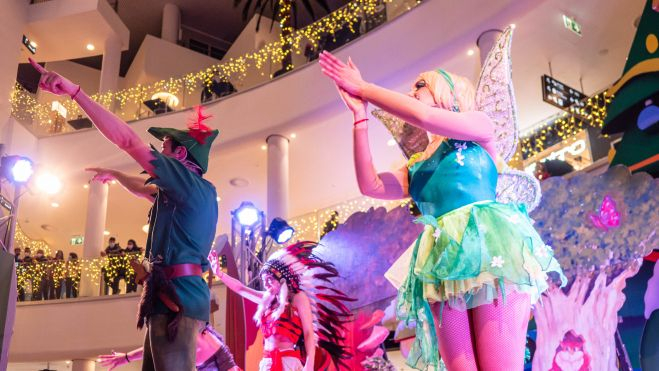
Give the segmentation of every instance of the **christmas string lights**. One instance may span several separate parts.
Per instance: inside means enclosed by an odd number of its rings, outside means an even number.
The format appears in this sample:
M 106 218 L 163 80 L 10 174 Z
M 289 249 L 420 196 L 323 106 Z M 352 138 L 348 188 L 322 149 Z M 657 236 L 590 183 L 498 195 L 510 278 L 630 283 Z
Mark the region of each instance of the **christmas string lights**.
M 533 131 L 522 136 L 520 143 L 521 153 L 519 150 L 513 158 L 513 162 L 529 158 L 560 142 L 566 142 L 571 138 L 581 131 L 589 127 L 602 128 L 606 114 L 608 105 L 614 97 L 605 91 L 587 99 L 585 107 L 581 108 L 570 107 L 570 112 L 566 112 L 557 117 L 552 118 L 544 125 L 533 130 Z
M 150 84 L 141 84 L 122 90 L 94 94 L 91 98 L 104 106 L 113 109 L 121 118 L 128 121 L 140 118 L 140 106 L 156 93 L 165 92 L 184 99 L 186 95 L 202 86 L 209 87 L 215 81 L 230 81 L 239 83 L 247 77 L 248 71 L 255 70 L 265 77 L 263 69 L 271 64 L 281 63 L 292 53 L 301 54 L 308 44 L 315 49 L 325 37 L 334 37 L 335 33 L 346 27 L 353 33 L 358 32 L 354 27 L 360 20 L 376 14 L 378 4 L 389 3 L 395 0 L 355 0 L 311 24 L 295 31 L 290 24 L 290 12 L 291 2 L 287 0 L 280 0 L 279 16 L 284 28 L 279 40 L 267 44 L 260 49 L 209 67 L 203 70 L 176 78 L 173 77 Z M 12 115 L 20 121 L 29 123 L 45 129 L 55 125 L 60 130 L 68 130 L 62 125 L 64 118 L 52 111 L 50 103 L 40 103 L 28 92 L 17 84 L 11 96 Z M 82 117 L 83 113 L 75 102 L 62 99 L 61 104 L 66 110 L 68 119 Z M 294 66 L 290 64 L 286 67 L 291 70 Z M 410 8 L 417 5 L 417 0 Z

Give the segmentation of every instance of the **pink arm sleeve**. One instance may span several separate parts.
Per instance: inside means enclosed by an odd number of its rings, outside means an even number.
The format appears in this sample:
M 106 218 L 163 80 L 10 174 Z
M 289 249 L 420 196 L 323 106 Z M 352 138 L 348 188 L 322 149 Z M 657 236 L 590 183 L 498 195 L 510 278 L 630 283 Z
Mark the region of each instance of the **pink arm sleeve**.
M 362 93 L 362 98 L 390 113 L 413 125 L 432 133 L 454 139 L 474 141 L 486 145 L 494 139 L 494 125 L 486 114 L 478 111 L 464 112 L 454 112 L 429 106 L 409 96 L 383 88 L 373 84 L 366 84 Z
M 400 199 L 408 197 L 408 175 L 405 167 L 396 172 L 377 173 L 373 164 L 368 141 L 367 123 L 360 123 L 355 126 L 354 131 L 354 157 L 357 180 L 361 193 L 367 196 L 380 199 Z
M 147 145 L 141 141 L 139 137 L 125 122 L 96 102 L 91 99 L 85 92 L 81 91 L 76 95 L 75 100 L 89 117 L 100 132 L 110 141 L 126 152 L 132 157 L 152 176 L 154 176 L 154 168 L 150 161 L 155 159 Z

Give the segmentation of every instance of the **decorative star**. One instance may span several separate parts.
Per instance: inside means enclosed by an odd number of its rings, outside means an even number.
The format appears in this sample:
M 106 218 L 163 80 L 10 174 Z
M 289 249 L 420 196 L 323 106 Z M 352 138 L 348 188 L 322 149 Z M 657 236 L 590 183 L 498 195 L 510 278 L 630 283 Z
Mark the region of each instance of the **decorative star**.
M 456 143 L 454 144 L 455 148 L 459 151 L 468 149 L 467 148 L 467 146 L 466 142 L 461 142 L 463 143 Z
M 459 151 L 456 155 L 456 160 L 455 160 L 460 166 L 464 166 L 464 155 L 462 155 Z
M 492 259 L 491 263 L 491 267 L 493 267 L 502 268 L 504 263 L 505 263 L 504 258 L 503 260 L 502 256 L 494 256 Z

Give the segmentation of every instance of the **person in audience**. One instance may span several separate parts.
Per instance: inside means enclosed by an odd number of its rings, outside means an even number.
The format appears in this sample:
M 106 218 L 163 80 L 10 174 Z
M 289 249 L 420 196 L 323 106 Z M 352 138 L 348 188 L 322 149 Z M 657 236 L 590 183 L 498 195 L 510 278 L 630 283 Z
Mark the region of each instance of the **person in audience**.
M 126 278 L 126 267 L 127 265 L 124 258 L 124 252 L 120 245 L 116 241 L 116 237 L 110 237 L 108 241 L 108 245 L 105 250 L 108 260 L 107 268 L 109 282 L 109 286 L 112 290 L 112 295 L 120 294 L 119 284 L 120 280 Z
M 52 279 L 52 271 L 49 263 L 49 259 L 44 253 L 43 249 L 38 249 L 33 260 L 39 277 L 39 284 L 35 285 L 36 290 L 33 290 L 33 300 L 49 300 L 49 286 Z
M 129 239 L 123 253 L 125 253 L 128 261 L 135 260 L 141 260 L 142 248 L 138 247 L 134 239 Z M 128 267 L 126 271 L 126 279 L 125 277 L 127 287 L 126 291 L 127 293 L 136 292 L 138 284 L 137 284 L 134 270 L 132 268 Z
M 78 260 L 78 256 L 74 251 L 68 254 L 68 259 L 66 263 L 66 298 L 76 298 L 78 295 L 78 291 L 81 275 L 81 268 Z
M 29 247 L 25 247 L 24 250 L 24 255 L 23 259 L 22 259 L 24 263 L 32 263 L 33 259 L 33 258 L 31 255 L 31 251 Z
M 14 248 L 14 252 L 15 258 L 14 257 L 15 263 L 22 263 L 23 260 L 22 260 L 20 256 L 21 252 L 21 249 L 19 248 Z
M 17 276 L 20 276 L 22 274 L 23 266 L 23 259 L 20 257 L 21 253 L 21 249 L 19 248 L 15 248 L 14 251 L 15 259 L 14 257 L 15 262 L 16 272 Z M 17 300 L 20 301 L 24 301 L 25 299 L 25 291 L 24 287 L 21 282 L 16 282 L 18 283 L 17 292 Z
M 65 270 L 64 257 L 63 251 L 57 250 L 54 257 L 48 259 L 47 268 L 47 299 L 59 299 L 63 297 L 62 293 L 64 289 Z
M 111 284 L 113 278 L 109 270 L 109 260 L 105 251 L 105 250 L 100 251 L 101 269 L 101 278 L 102 280 L 101 285 L 103 288 L 103 295 L 109 295 L 110 284 Z
M 31 249 L 28 247 L 24 247 L 24 255 L 22 259 L 22 263 L 21 266 L 22 270 L 26 273 L 34 268 L 33 265 L 34 260 L 31 254 Z M 35 283 L 31 279 L 27 279 L 24 283 L 24 287 L 23 291 L 28 295 L 25 298 L 28 300 L 34 300 L 35 290 Z

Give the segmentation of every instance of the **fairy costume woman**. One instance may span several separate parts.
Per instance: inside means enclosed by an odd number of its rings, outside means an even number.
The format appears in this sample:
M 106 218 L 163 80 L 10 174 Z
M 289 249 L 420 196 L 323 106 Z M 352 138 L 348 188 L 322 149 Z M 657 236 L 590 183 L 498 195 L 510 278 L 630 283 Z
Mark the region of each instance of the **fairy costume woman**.
M 418 221 L 426 226 L 420 236 L 385 275 L 398 289 L 398 317 L 416 322 L 416 340 L 408 358 L 408 365 L 421 369 L 439 365 L 439 351 L 448 370 L 522 370 L 526 332 L 530 308 L 547 288 L 547 272 L 555 272 L 564 280 L 560 267 L 533 227 L 526 211 L 539 201 L 539 187 L 535 179 L 523 173 L 496 164 L 508 162 L 515 151 L 518 133 L 510 73 L 510 43 L 512 29 L 506 29 L 488 56 L 476 92 L 467 79 L 439 70 L 422 74 L 415 82 L 412 92 L 406 96 L 365 82 L 352 60 L 345 64 L 329 53 L 322 53 L 320 61 L 323 72 L 335 82 L 345 103 L 354 114 L 355 163 L 358 183 L 363 194 L 376 198 L 395 199 L 411 196 L 423 215 Z M 368 144 L 366 109 L 368 102 L 376 104 L 391 115 L 378 113 L 410 159 L 407 167 L 388 173 L 375 173 Z M 412 156 L 414 149 L 423 151 Z

